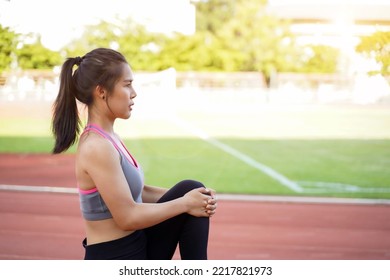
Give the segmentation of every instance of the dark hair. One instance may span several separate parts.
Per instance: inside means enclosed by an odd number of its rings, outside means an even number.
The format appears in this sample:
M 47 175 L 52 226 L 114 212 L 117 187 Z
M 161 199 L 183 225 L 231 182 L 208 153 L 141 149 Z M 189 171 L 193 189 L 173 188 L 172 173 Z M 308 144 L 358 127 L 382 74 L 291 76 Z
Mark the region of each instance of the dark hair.
M 88 106 L 93 102 L 93 92 L 98 85 L 105 89 L 110 93 L 114 88 L 115 84 L 122 74 L 122 67 L 117 67 L 122 63 L 127 63 L 125 57 L 118 52 L 110 49 L 103 48 L 99 48 L 87 53 L 84 57 L 67 58 L 61 69 L 59 93 L 54 103 L 53 108 L 52 130 L 55 138 L 55 145 L 52 153 L 58 154 L 65 151 L 74 144 L 79 133 L 80 127 L 80 119 L 76 99 Z M 79 66 L 74 72 L 73 69 L 75 65 Z

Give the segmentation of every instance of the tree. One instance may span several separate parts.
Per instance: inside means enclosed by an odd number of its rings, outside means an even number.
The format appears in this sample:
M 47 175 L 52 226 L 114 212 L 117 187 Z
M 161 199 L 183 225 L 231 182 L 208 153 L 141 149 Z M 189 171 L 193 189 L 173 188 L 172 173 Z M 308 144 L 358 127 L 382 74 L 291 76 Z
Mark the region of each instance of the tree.
M 301 65 L 296 68 L 297 72 L 310 73 L 336 73 L 337 71 L 340 52 L 338 49 L 330 46 L 320 45 L 308 45 L 302 48 L 303 52 L 300 57 Z
M 206 31 L 215 34 L 222 28 L 225 23 L 229 21 L 234 13 L 234 9 L 235 5 L 234 1 L 230 0 L 201 0 L 197 1 L 192 1 L 196 8 L 196 28 L 197 32 L 202 32 Z
M 12 53 L 13 54 L 16 48 L 18 36 L 19 35 L 11 31 L 8 27 L 3 27 L 0 23 L 0 74 L 5 70 L 9 69 L 11 65 L 13 57 Z
M 266 1 L 244 0 L 226 0 L 228 9 L 232 11 L 227 21 L 220 17 L 220 21 L 211 25 L 216 27 L 215 35 L 221 41 L 220 48 L 228 52 L 229 56 L 235 58 L 235 71 L 258 71 L 263 73 L 268 81 L 272 72 L 279 71 L 293 71 L 296 57 L 296 48 L 294 44 L 294 38 L 292 34 L 289 30 L 289 23 L 267 14 L 266 9 Z M 217 0 L 212 1 L 207 1 L 210 5 Z M 212 13 L 208 18 L 215 17 Z
M 62 63 L 62 59 L 61 55 L 57 52 L 51 50 L 43 46 L 40 40 L 40 37 L 38 36 L 35 43 L 29 44 L 25 44 L 20 48 L 15 51 L 17 56 L 18 66 L 22 69 L 43 69 L 47 70 L 59 65 Z
M 223 51 L 219 45 L 220 41 L 210 32 L 205 31 L 203 32 L 198 32 L 191 36 L 182 35 L 178 34 L 174 37 L 166 41 L 166 42 L 161 51 L 156 59 L 159 63 L 159 68 L 160 70 L 172 67 L 179 71 L 222 71 L 229 67 L 229 65 L 225 65 L 225 61 L 233 61 L 229 54 L 224 59 Z M 234 69 L 235 65 L 231 68 Z
M 151 33 L 146 30 L 145 27 L 137 23 L 130 19 L 126 19 L 115 23 L 102 21 L 95 25 L 90 25 L 86 27 L 81 38 L 76 39 L 63 50 L 68 57 L 83 55 L 93 49 L 100 47 L 112 48 L 117 50 L 120 52 L 126 57 L 133 68 L 139 70 L 159 70 L 158 60 L 156 58 L 160 50 L 166 39 L 165 35 Z
M 159 61 L 160 52 L 168 40 L 165 34 L 148 32 L 145 27 L 129 19 L 122 24 L 121 33 L 117 40 L 118 46 L 118 50 L 125 55 L 134 69 L 150 71 L 160 70 L 161 61 Z
M 361 37 L 361 42 L 356 46 L 356 51 L 361 53 L 365 55 L 370 58 L 374 58 L 381 66 L 381 68 L 379 72 L 383 75 L 390 75 L 390 31 L 378 31 L 370 35 Z
M 67 46 L 64 49 L 65 56 L 69 57 L 80 56 L 88 52 L 93 49 L 100 47 L 109 47 L 116 48 L 114 46 L 118 39 L 118 36 L 121 36 L 122 32 L 121 27 L 109 22 L 104 21 L 100 21 L 97 25 L 87 25 L 85 28 L 81 37 L 74 40 Z

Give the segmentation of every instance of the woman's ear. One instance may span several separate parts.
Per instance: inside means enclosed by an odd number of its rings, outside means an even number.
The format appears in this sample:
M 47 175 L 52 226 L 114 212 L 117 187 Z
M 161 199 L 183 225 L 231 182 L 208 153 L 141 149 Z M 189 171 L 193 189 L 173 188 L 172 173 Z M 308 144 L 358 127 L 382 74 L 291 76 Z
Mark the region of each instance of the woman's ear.
M 95 98 L 101 99 L 105 100 L 107 95 L 107 94 L 106 90 L 102 87 L 103 86 L 97 85 L 94 92 Z

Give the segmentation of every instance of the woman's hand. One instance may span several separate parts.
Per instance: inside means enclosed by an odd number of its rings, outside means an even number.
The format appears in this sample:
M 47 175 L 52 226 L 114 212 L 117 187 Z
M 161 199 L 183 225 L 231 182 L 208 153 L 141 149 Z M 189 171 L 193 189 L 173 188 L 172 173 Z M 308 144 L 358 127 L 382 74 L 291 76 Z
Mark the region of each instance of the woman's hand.
M 194 216 L 199 217 L 210 217 L 215 214 L 217 203 L 214 190 L 209 189 L 203 188 L 198 188 L 191 191 L 184 195 L 188 209 L 187 213 Z
M 212 189 L 209 188 L 205 189 L 209 192 L 210 198 L 209 198 L 207 206 L 206 205 L 206 210 L 209 215 L 209 217 L 211 217 L 216 213 L 217 205 L 216 191 Z

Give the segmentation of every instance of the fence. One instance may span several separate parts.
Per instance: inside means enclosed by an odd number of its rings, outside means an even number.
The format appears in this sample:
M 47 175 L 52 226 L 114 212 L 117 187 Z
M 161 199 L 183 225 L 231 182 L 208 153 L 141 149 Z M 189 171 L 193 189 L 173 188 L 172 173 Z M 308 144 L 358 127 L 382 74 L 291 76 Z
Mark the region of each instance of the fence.
M 264 96 L 264 102 L 327 103 L 335 102 L 374 103 L 382 102 L 390 103 L 390 90 L 389 81 L 379 75 L 375 76 L 359 75 L 348 77 L 332 74 L 313 74 L 279 73 L 271 76 L 270 87 L 267 87 L 264 77 L 261 73 L 253 72 L 226 73 L 216 72 L 177 72 L 172 68 L 166 70 L 152 73 L 146 72 L 135 73 L 137 89 L 141 92 L 164 92 L 176 90 L 183 92 L 189 91 L 194 92 L 200 91 L 221 93 L 228 92 L 232 93 L 249 92 Z M 58 73 L 51 71 L 20 71 L 6 74 L 0 77 L 0 101 L 28 100 L 54 100 L 58 90 Z

